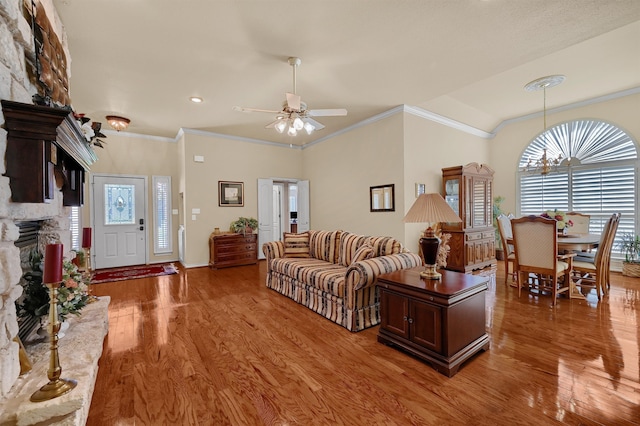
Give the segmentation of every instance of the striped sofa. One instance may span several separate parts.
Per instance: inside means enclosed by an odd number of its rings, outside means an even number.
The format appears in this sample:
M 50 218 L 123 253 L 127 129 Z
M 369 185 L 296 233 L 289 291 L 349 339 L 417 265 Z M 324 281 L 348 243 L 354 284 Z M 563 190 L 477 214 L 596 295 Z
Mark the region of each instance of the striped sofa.
M 268 266 L 266 286 L 284 295 L 354 332 L 379 324 L 380 320 L 379 307 L 379 295 L 375 278 L 380 274 L 422 265 L 420 256 L 404 249 L 400 242 L 390 237 L 375 237 L 363 236 L 343 231 L 309 231 L 301 234 L 285 233 L 283 241 L 266 242 L 262 247 Z

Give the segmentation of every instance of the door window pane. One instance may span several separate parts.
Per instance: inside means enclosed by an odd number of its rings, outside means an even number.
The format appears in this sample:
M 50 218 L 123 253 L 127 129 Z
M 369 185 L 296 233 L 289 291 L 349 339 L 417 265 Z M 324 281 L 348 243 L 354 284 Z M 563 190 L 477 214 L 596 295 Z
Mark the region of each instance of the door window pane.
M 105 225 L 122 225 L 135 224 L 135 185 L 113 184 L 104 184 L 105 202 Z

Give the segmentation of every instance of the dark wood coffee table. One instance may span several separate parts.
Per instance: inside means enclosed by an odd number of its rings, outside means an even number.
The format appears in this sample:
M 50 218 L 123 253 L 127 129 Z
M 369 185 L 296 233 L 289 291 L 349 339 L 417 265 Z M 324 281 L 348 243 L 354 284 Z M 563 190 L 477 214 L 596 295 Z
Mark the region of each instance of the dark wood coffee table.
M 488 288 L 489 278 L 445 270 L 441 270 L 442 280 L 425 280 L 418 275 L 425 267 L 418 267 L 410 269 L 401 270 L 379 276 L 381 323 L 378 336 L 379 342 L 397 347 L 431 364 L 437 371 L 450 377 L 456 374 L 460 365 L 479 351 L 489 349 L 490 341 L 485 329 L 485 293 Z

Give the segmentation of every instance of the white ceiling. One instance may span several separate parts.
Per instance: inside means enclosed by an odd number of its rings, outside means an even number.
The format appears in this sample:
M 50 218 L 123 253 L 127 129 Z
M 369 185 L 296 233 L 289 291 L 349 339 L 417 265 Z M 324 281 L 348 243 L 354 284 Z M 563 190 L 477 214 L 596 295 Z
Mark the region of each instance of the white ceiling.
M 547 106 L 551 108 L 640 87 L 640 0 L 314 0 L 267 1 L 261 0 L 53 0 L 67 33 L 71 59 L 71 94 L 74 110 L 104 123 L 106 114 L 124 115 L 132 120 L 128 132 L 174 138 L 181 127 L 287 144 L 306 144 L 403 104 L 438 114 L 490 133 L 503 121 L 542 110 L 542 94 L 527 92 L 522 87 L 535 78 L 551 74 L 565 74 L 568 80 L 547 92 Z M 278 110 L 292 86 L 292 70 L 286 59 L 291 55 L 303 59 L 297 73 L 297 91 L 310 109 L 346 107 L 349 116 L 316 118 L 327 127 L 313 134 L 290 137 L 263 127 L 275 119 L 273 114 L 233 112 L 233 105 Z M 202 105 L 189 102 L 190 95 L 204 98 Z

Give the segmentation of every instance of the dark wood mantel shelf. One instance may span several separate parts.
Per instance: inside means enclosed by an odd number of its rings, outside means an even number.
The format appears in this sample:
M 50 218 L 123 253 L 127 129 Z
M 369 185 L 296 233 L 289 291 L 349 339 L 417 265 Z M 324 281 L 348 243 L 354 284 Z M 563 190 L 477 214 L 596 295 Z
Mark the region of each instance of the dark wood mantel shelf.
M 54 197 L 54 190 L 57 177 L 63 193 L 63 205 L 68 206 L 83 205 L 84 174 L 97 159 L 90 145 L 86 143 L 82 131 L 70 111 L 62 109 L 26 104 L 2 99 L 2 110 L 5 122 L 4 127 L 7 131 L 6 166 L 5 176 L 10 177 L 11 198 L 12 202 L 33 203 L 49 203 Z

